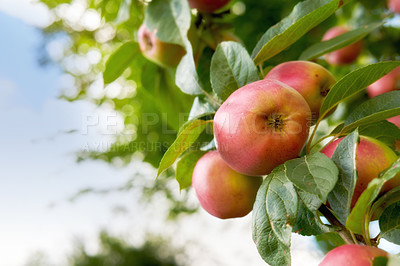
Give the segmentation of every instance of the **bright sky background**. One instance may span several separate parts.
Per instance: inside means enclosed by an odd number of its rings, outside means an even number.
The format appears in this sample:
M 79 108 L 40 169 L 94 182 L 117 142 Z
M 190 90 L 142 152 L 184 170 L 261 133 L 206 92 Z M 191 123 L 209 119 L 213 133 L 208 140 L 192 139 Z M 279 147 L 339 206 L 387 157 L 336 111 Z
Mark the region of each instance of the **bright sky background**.
M 222 221 L 202 212 L 198 215 L 184 219 L 180 225 L 167 227 L 156 219 L 158 210 L 146 210 L 137 203 L 137 196 L 133 193 L 83 197 L 77 203 L 71 203 L 66 200 L 80 189 L 92 186 L 99 188 L 113 187 L 126 181 L 140 166 L 133 164 L 123 169 L 118 169 L 101 162 L 87 162 L 76 165 L 74 153 L 85 147 L 100 143 L 108 144 L 111 136 L 101 134 L 101 126 L 92 128 L 88 134 L 83 134 L 84 119 L 86 115 L 98 116 L 113 115 L 110 110 L 99 110 L 90 104 L 83 102 L 69 103 L 55 98 L 60 94 L 61 71 L 54 65 L 43 68 L 38 65 L 38 48 L 41 43 L 40 31 L 33 26 L 45 26 L 51 20 L 44 6 L 31 4 L 30 0 L 0 0 L 0 36 L 3 36 L 0 46 L 1 55 L 0 60 L 0 145 L 1 149 L 0 158 L 0 265 L 15 266 L 23 265 L 34 252 L 39 250 L 49 255 L 49 260 L 58 265 L 72 249 L 73 240 L 77 237 L 86 241 L 92 250 L 96 249 L 97 234 L 103 227 L 118 235 L 123 235 L 134 243 L 139 241 L 144 231 L 157 232 L 166 231 L 169 235 L 173 235 L 177 244 L 189 241 L 197 247 L 208 246 L 209 250 L 192 249 L 193 265 L 227 265 L 231 266 L 254 265 L 265 265 L 259 256 L 251 239 L 250 223 L 251 216 L 238 220 Z M 295 236 L 293 240 L 293 265 L 317 265 L 322 256 L 311 239 Z M 118 215 L 114 211 L 116 206 L 129 211 Z M 70 130 L 78 130 L 76 134 L 64 134 Z

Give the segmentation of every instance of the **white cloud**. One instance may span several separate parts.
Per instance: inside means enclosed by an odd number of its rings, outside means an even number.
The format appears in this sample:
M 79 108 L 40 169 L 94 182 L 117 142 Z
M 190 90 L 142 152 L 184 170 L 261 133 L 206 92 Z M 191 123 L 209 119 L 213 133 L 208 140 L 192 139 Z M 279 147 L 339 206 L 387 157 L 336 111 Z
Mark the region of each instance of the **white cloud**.
M 11 16 L 18 18 L 22 20 L 26 23 L 34 26 L 41 27 L 45 27 L 51 24 L 53 18 L 48 9 L 44 4 L 39 2 L 35 2 L 31 0 L 0 0 L 0 11 L 1 11 Z

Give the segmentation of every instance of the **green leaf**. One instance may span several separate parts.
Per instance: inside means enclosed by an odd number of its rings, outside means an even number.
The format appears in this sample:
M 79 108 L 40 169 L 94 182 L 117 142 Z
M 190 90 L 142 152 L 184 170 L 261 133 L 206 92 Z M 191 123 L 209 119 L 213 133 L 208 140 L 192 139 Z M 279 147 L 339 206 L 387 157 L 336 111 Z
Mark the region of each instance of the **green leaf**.
M 377 96 L 363 103 L 353 110 L 349 115 L 346 120 L 344 125 L 343 132 L 347 132 L 359 126 L 377 122 L 395 116 L 400 115 L 400 91 L 392 91 Z
M 347 136 L 339 143 L 332 156 L 332 159 L 335 163 L 339 170 L 339 177 L 337 182 L 334 188 L 328 196 L 328 201 L 332 209 L 337 216 L 339 221 L 343 224 L 345 224 L 350 211 L 350 207 L 355 186 L 357 178 L 356 165 L 356 152 L 357 144 L 359 136 L 357 131 L 355 131 Z
M 119 47 L 108 59 L 105 65 L 105 69 L 103 75 L 104 83 L 110 83 L 118 78 L 131 63 L 136 56 L 140 54 L 140 52 L 138 44 L 134 42 L 126 42 Z
M 346 223 L 346 227 L 353 232 L 357 234 L 363 234 L 365 229 L 365 218 L 369 221 L 371 217 L 366 217 L 370 212 L 371 206 L 373 202 L 379 194 L 384 183 L 393 178 L 400 172 L 400 159 L 398 159 L 384 172 L 382 176 L 374 179 L 369 183 L 367 189 L 364 190 L 350 214 Z
M 340 103 L 350 98 L 366 88 L 366 87 L 387 74 L 396 67 L 400 65 L 400 61 L 389 61 L 387 62 L 382 62 L 362 67 L 350 73 L 345 76 L 334 85 L 329 92 L 324 100 L 320 109 L 321 119 L 330 111 L 334 108 Z
M 193 102 L 193 104 L 190 111 L 188 120 L 191 120 L 197 116 L 207 113 L 209 113 L 216 112 L 210 103 L 205 101 L 199 97 L 196 97 Z
M 379 257 L 375 257 L 372 262 L 372 266 L 387 266 L 388 260 L 388 258 L 383 256 L 377 256 Z
M 156 31 L 156 35 L 162 42 L 172 43 L 184 46 L 187 39 L 187 33 L 190 27 L 191 17 L 190 8 L 187 0 L 152 0 L 149 4 L 146 10 L 145 23 L 148 28 L 153 31 Z
M 315 195 L 297 189 L 298 196 L 299 200 L 297 219 L 296 223 L 293 229 L 293 231 L 301 235 L 309 236 L 314 235 L 320 235 L 329 232 L 333 231 L 333 229 L 327 225 L 323 224 L 319 217 L 316 213 L 318 209 L 322 203 L 320 199 Z
M 212 123 L 212 120 L 205 120 L 195 119 L 188 122 L 183 126 L 174 142 L 168 149 L 164 155 L 160 163 L 157 175 L 157 177 L 164 171 L 172 165 L 182 153 L 186 151 L 196 140 L 203 131 L 208 123 Z
M 366 36 L 371 32 L 385 23 L 383 21 L 378 23 L 373 23 L 351 31 L 338 36 L 329 40 L 320 42 L 313 45 L 308 48 L 300 55 L 299 60 L 310 60 L 318 57 L 335 50 L 345 47 L 362 39 Z
M 330 16 L 339 8 L 343 1 L 339 0 L 306 0 L 296 5 L 291 13 L 291 14 L 275 25 L 268 29 L 258 42 L 252 53 L 252 57 L 256 65 L 260 64 L 287 48 L 310 30 L 319 24 Z
M 379 220 L 379 225 L 381 232 L 381 237 L 395 244 L 400 244 L 400 202 L 391 205 L 385 209 L 381 216 Z
M 232 42 L 222 42 L 217 48 L 212 58 L 211 65 L 211 83 L 214 91 L 222 100 L 226 100 L 232 92 L 249 83 L 259 80 L 257 68 L 246 50 L 240 43 L 230 41 Z
M 384 143 L 390 147 L 395 148 L 395 144 L 396 140 L 400 140 L 400 129 L 395 125 L 385 120 L 377 122 L 373 123 L 372 123 L 359 127 L 359 134 L 364 136 L 368 136 L 376 139 L 383 142 Z
M 372 206 L 370 212 L 372 219 L 379 219 L 386 207 L 396 202 L 400 201 L 400 186 L 399 186 L 385 193 L 377 199 L 375 203 Z
M 177 86 L 185 93 L 192 95 L 199 95 L 204 94 L 204 89 L 203 91 L 202 85 L 197 72 L 196 73 L 196 68 L 194 60 L 193 55 L 192 47 L 188 39 L 185 44 L 186 49 L 187 53 L 183 56 L 177 68 L 175 78 Z
M 290 265 L 290 244 L 292 227 L 296 220 L 298 202 L 297 195 L 292 183 L 286 178 L 283 164 L 273 170 L 266 178 L 258 191 L 253 211 L 253 239 L 262 258 L 270 265 Z
M 334 163 L 326 155 L 317 152 L 303 157 L 285 162 L 285 167 L 287 178 L 296 185 L 300 189 L 317 196 L 322 202 L 325 202 L 329 193 L 334 187 L 338 178 L 338 170 Z
M 192 176 L 194 168 L 197 162 L 206 152 L 204 151 L 200 151 L 196 150 L 198 151 L 193 151 L 186 154 L 177 162 L 176 171 L 176 179 L 178 182 L 180 186 L 180 190 L 186 189 L 187 188 L 191 186 L 192 180 Z

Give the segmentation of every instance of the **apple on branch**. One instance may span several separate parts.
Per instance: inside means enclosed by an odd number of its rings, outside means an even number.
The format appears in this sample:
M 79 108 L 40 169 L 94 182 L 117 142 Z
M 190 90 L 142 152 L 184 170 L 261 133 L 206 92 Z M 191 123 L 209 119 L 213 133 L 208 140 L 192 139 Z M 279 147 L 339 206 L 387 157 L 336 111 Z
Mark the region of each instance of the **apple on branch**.
M 182 57 L 186 54 L 186 50 L 182 46 L 175 44 L 163 42 L 157 37 L 155 32 L 149 30 L 145 24 L 142 24 L 138 31 L 138 40 L 140 49 L 142 53 L 146 58 L 155 63 L 163 67 L 168 67 L 175 68 L 179 63 Z
M 322 103 L 331 88 L 336 82 L 335 77 L 325 68 L 315 63 L 307 61 L 289 61 L 276 66 L 268 72 L 265 78 L 278 80 L 288 85 L 298 91 L 305 99 L 310 107 L 313 116 L 313 120 L 319 118 L 319 111 Z
M 222 219 L 242 217 L 248 214 L 252 209 L 258 189 L 262 182 L 262 178 L 243 175 L 235 171 L 226 164 L 217 151 L 209 151 L 199 159 L 193 172 L 192 179 L 192 185 L 195 191 L 201 206 L 209 213 L 217 217 Z
M 357 41 L 357 42 L 329 53 L 325 55 L 325 59 L 329 64 L 334 65 L 345 65 L 353 63 L 357 58 L 363 49 L 363 45 L 362 41 Z M 341 26 L 337 26 L 328 30 L 324 35 L 322 39 L 324 41 L 329 40 L 333 38 L 343 34 L 350 31 L 349 27 Z
M 378 140 L 364 136 L 360 136 L 360 142 L 357 147 L 356 154 L 356 168 L 358 176 L 351 204 L 351 208 L 354 207 L 358 199 L 362 193 L 367 187 L 369 182 L 376 177 L 383 171 L 389 167 L 397 160 L 397 154 L 385 144 Z M 340 138 L 328 144 L 321 152 L 331 158 L 336 148 L 343 138 Z M 385 183 L 381 192 L 386 192 L 400 185 L 400 175 L 397 176 Z
M 388 257 L 389 255 L 387 252 L 376 247 L 352 244 L 343 245 L 336 248 L 327 253 L 323 260 L 318 266 L 343 266 L 347 265 L 358 266 L 370 266 L 375 265 L 374 260 L 378 257 Z
M 214 120 L 214 134 L 219 152 L 229 166 L 240 173 L 248 175 L 265 175 L 271 172 L 274 168 L 288 160 L 298 157 L 299 154 L 307 139 L 310 126 L 311 112 L 307 103 L 300 93 L 280 81 L 268 79 L 264 79 L 249 84 L 233 92 L 217 111 Z

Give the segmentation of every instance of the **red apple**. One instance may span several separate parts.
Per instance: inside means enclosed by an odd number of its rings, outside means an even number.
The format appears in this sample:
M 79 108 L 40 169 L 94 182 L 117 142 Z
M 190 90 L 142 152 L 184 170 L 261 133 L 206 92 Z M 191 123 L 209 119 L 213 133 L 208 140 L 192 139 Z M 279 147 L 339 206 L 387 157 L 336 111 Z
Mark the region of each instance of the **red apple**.
M 192 185 L 195 191 L 201 205 L 207 212 L 219 218 L 223 219 L 241 217 L 247 215 L 252 209 L 258 189 L 262 182 L 262 177 L 251 177 L 243 175 L 233 170 L 226 164 L 217 151 L 210 151 L 200 158 L 195 167 L 192 178 Z
M 332 52 L 325 55 L 325 59 L 329 64 L 334 65 L 345 65 L 354 62 L 361 52 L 363 48 L 363 44 L 361 40 L 350 45 L 337 50 Z M 328 40 L 343 34 L 351 30 L 344 26 L 337 26 L 328 30 L 324 35 L 322 39 L 324 41 Z
M 391 11 L 395 13 L 400 14 L 400 1 L 398 0 L 388 0 L 388 6 Z
M 207 13 L 211 13 L 221 8 L 231 1 L 229 0 L 189 0 L 190 7 L 193 8 L 197 9 L 200 12 Z
M 397 160 L 397 154 L 385 144 L 378 140 L 365 136 L 361 136 L 356 152 L 356 166 L 358 177 L 355 188 L 351 204 L 353 208 L 359 197 L 366 188 L 371 180 L 377 177 L 383 171 L 388 168 L 391 164 Z M 343 138 L 340 138 L 328 144 L 321 152 L 331 158 L 336 148 Z M 386 192 L 395 187 L 400 186 L 400 175 L 397 176 L 384 184 L 381 192 Z
M 309 105 L 315 119 L 319 117 L 319 112 L 322 102 L 332 86 L 336 83 L 334 76 L 325 68 L 315 63 L 307 61 L 290 61 L 278 65 L 271 70 L 266 76 L 265 78 L 278 80 L 288 85 L 298 91 L 305 99 Z
M 386 75 L 367 87 L 367 92 L 370 98 L 371 98 L 384 93 L 400 89 L 400 67 L 397 67 Z
M 352 244 L 343 245 L 336 248 L 327 253 L 323 260 L 319 265 L 320 266 L 372 266 L 375 258 L 378 257 L 388 257 L 389 255 L 387 252 L 376 247 Z
M 269 173 L 277 166 L 288 160 L 297 157 L 307 139 L 310 125 L 311 114 L 309 106 L 300 93 L 278 80 L 263 79 L 249 84 L 233 92 L 217 111 L 214 120 L 214 134 L 219 152 L 228 165 L 240 173 L 248 175 L 265 175 Z
M 175 44 L 163 42 L 157 38 L 156 34 L 148 29 L 145 24 L 142 24 L 138 31 L 138 36 L 139 46 L 142 53 L 146 58 L 155 63 L 161 66 L 166 67 L 170 67 L 174 68 L 178 65 L 181 59 L 186 52 L 182 46 Z

